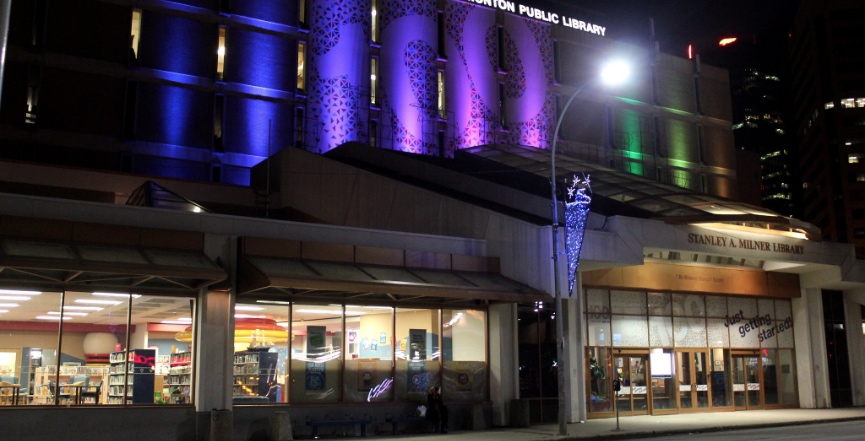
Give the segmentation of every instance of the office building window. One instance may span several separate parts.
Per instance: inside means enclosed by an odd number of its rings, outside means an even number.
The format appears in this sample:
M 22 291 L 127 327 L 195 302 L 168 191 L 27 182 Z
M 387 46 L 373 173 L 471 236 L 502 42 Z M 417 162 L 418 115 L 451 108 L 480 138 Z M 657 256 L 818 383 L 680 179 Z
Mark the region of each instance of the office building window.
M 859 162 L 859 156 L 854 154 L 850 154 L 852 155 L 848 155 L 848 163 L 851 164 L 858 164 Z
M 372 57 L 370 61 L 370 103 L 373 105 L 377 105 L 378 66 L 378 60 L 376 57 Z
M 302 27 L 307 27 L 308 20 L 307 15 L 307 0 L 301 0 L 297 3 L 299 3 L 299 22 Z
M 372 148 L 377 146 L 378 124 L 376 120 L 370 120 L 369 133 L 369 144 Z
M 446 112 L 446 88 L 444 72 L 440 70 L 437 73 L 437 79 L 438 99 L 437 104 L 439 117 L 443 119 L 447 119 Z
M 304 108 L 298 107 L 295 111 L 295 125 L 294 129 L 295 135 L 295 147 L 302 147 L 304 139 L 303 140 L 304 128 Z
M 140 9 L 136 8 L 132 10 L 131 30 L 130 37 L 130 61 L 131 63 L 136 61 L 138 57 L 138 49 L 140 40 L 140 36 L 142 13 Z
M 305 56 L 306 50 L 305 43 L 299 41 L 298 45 L 297 68 L 297 89 L 301 91 L 305 91 Z
M 225 27 L 221 26 L 220 25 L 218 35 L 217 65 L 217 80 L 222 81 L 224 78 L 224 66 L 226 51 L 226 45 L 227 31 Z
M 213 151 L 220 153 L 224 152 L 223 137 L 224 103 L 226 98 L 222 95 L 216 95 L 214 102 L 213 127 L 214 140 L 213 143 Z
M 25 118 L 25 124 L 36 124 L 37 115 L 38 93 L 38 86 L 33 85 L 27 87 L 27 98 Z
M 371 38 L 374 43 L 379 43 L 379 21 L 378 14 L 379 0 L 372 0 L 371 15 Z

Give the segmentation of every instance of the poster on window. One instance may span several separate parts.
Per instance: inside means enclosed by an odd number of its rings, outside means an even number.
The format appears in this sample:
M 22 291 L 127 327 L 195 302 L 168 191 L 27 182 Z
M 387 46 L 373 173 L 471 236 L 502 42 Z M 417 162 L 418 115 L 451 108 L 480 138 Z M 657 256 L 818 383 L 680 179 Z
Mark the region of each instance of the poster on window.
M 326 347 L 326 327 L 322 326 L 307 326 L 307 358 L 312 359 L 325 355 Z
M 456 389 L 463 391 L 471 391 L 472 389 L 473 376 L 470 362 L 458 361 L 454 363 L 454 368 L 456 380 Z
M 426 360 L 426 335 L 427 333 L 425 329 L 409 329 L 409 352 L 406 354 L 409 359 L 413 361 L 422 360 Z
M 358 391 L 363 392 L 369 392 L 376 383 L 376 361 L 358 361 Z
M 425 362 L 421 361 L 410 361 L 408 364 L 408 380 L 407 384 L 408 388 L 408 395 L 411 397 L 426 396 L 428 385 L 427 376 L 425 370 Z
M 325 390 L 326 380 L 326 372 L 325 363 L 311 362 L 306 362 L 305 371 L 305 383 L 306 391 L 315 392 L 319 392 Z

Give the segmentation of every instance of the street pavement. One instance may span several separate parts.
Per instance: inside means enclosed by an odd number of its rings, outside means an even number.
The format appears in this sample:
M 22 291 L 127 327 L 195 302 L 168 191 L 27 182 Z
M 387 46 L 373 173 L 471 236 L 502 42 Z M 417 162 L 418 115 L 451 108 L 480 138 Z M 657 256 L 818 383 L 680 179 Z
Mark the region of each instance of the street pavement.
M 865 420 L 865 408 L 845 408 L 841 409 L 790 409 L 678 414 L 661 416 L 633 416 L 616 418 L 592 419 L 582 423 L 568 424 L 568 436 L 560 436 L 558 424 L 533 425 L 527 428 L 506 428 L 477 431 L 452 431 L 446 434 L 403 435 L 387 436 L 388 440 L 415 440 L 421 437 L 428 440 L 439 439 L 450 441 L 536 441 L 603 440 L 635 439 L 666 435 L 724 431 L 751 428 L 759 428 L 858 420 Z

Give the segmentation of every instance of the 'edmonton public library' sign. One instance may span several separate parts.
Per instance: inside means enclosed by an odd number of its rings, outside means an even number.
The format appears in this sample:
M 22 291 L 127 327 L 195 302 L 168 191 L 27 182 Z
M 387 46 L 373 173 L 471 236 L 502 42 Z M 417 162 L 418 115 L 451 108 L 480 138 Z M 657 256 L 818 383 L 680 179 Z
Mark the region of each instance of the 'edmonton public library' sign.
M 529 6 L 508 0 L 467 0 L 469 2 L 490 7 L 545 22 L 560 25 L 600 36 L 605 36 L 606 27 L 591 23 L 571 17 L 550 12 L 533 6 Z
M 783 243 L 734 238 L 716 235 L 688 233 L 688 243 L 721 247 L 732 249 L 745 249 L 772 252 L 790 254 L 804 254 L 804 247 L 800 245 L 792 245 Z

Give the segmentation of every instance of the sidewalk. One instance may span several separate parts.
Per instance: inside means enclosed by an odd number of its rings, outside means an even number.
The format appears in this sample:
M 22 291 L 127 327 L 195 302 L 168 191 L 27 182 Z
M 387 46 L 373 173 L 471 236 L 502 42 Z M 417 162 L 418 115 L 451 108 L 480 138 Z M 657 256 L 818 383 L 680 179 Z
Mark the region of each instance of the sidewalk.
M 583 423 L 568 425 L 568 437 L 558 436 L 558 425 L 552 424 L 538 425 L 520 429 L 505 428 L 482 431 L 459 431 L 442 434 L 421 435 L 422 438 L 430 440 L 438 439 L 450 441 L 496 441 L 595 440 L 635 439 L 644 437 L 682 433 L 705 432 L 736 429 L 793 425 L 854 420 L 865 420 L 865 408 L 846 408 L 842 409 L 790 409 L 680 414 L 664 416 L 632 416 L 620 418 L 618 432 L 615 418 L 589 420 Z M 388 440 L 399 441 L 413 439 L 417 439 L 419 435 L 405 436 L 399 435 L 395 437 L 387 436 Z

